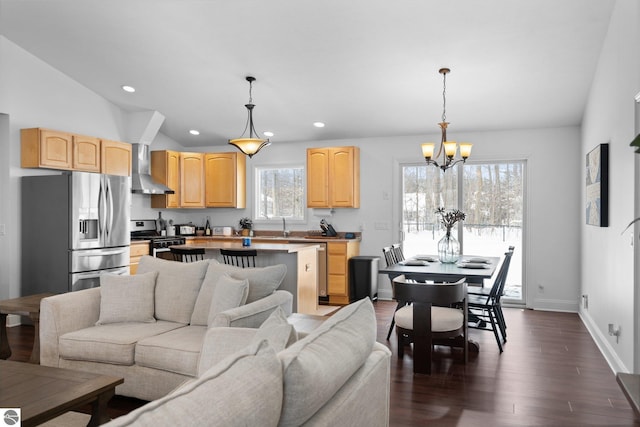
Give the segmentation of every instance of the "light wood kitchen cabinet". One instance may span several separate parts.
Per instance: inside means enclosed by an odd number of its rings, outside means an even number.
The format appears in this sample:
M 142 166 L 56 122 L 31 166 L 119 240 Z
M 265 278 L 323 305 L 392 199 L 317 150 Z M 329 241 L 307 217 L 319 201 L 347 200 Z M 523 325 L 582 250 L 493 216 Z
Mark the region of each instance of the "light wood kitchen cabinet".
M 307 206 L 311 208 L 333 208 L 337 207 L 360 208 L 360 183 L 359 148 L 354 146 L 342 147 L 311 148 L 307 150 Z
M 140 241 L 138 242 L 131 242 L 130 247 L 130 274 L 132 275 L 136 274 L 139 263 L 142 256 L 150 254 L 150 247 L 148 241 Z
M 131 176 L 131 144 L 117 141 L 101 140 L 100 138 L 41 128 L 21 129 L 21 166 L 25 168 L 43 168 L 82 171 L 127 176 Z
M 327 242 L 327 293 L 329 297 L 329 304 L 334 305 L 344 305 L 349 304 L 349 258 L 359 255 L 359 241 L 350 241 L 348 242 Z
M 209 153 L 204 155 L 205 169 L 205 207 L 221 207 L 242 208 L 246 208 L 246 156 L 239 153 L 221 152 L 223 153 Z
M 72 162 L 74 170 L 92 172 L 101 172 L 101 142 L 99 138 L 95 137 L 80 135 L 72 135 L 73 147 L 73 160 Z
M 151 162 L 151 176 L 154 181 L 165 185 L 174 191 L 174 194 L 155 194 L 151 196 L 151 208 L 180 208 L 180 152 L 166 150 L 164 151 L 152 151 L 150 160 Z
M 30 128 L 28 129 L 21 129 L 21 167 L 26 168 L 47 168 L 71 170 L 73 167 L 73 138 L 71 133 L 57 131 L 39 128 Z
M 101 167 L 100 169 L 102 173 L 111 175 L 130 176 L 131 174 L 132 156 L 132 146 L 128 143 L 117 141 L 106 140 L 102 139 L 101 142 L 100 159 L 101 157 Z
M 180 152 L 180 206 L 187 208 L 202 208 L 205 206 L 204 197 L 205 194 L 204 187 L 205 182 L 204 177 L 204 153 L 196 153 Z

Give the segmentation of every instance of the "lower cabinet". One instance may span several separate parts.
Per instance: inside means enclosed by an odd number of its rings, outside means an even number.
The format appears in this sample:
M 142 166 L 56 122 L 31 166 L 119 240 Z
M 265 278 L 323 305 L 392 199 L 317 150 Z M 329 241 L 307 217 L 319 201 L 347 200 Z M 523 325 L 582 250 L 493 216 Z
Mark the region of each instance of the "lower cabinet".
M 142 241 L 138 242 L 131 242 L 130 247 L 130 274 L 132 275 L 136 274 L 139 262 L 142 256 L 150 254 L 149 248 L 150 248 L 148 241 Z
M 349 264 L 348 260 L 352 257 L 359 255 L 359 241 L 351 241 L 347 242 L 327 242 L 327 292 L 329 299 L 329 304 L 334 305 L 344 305 L 349 304 L 349 270 L 348 272 Z

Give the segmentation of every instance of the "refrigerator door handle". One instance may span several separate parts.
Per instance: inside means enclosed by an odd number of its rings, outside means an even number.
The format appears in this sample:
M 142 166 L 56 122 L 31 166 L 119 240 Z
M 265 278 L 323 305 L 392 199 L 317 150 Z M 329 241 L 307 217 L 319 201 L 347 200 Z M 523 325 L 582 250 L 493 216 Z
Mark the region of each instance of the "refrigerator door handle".
M 107 208 L 106 229 L 107 237 L 109 238 L 111 234 L 113 226 L 114 207 L 113 198 L 113 194 L 110 180 L 105 179 L 106 187 L 106 198 Z
M 101 179 L 100 182 L 98 196 L 98 214 L 99 222 L 98 220 L 99 233 L 100 239 L 103 244 L 105 240 L 104 235 L 106 231 L 106 202 L 105 198 L 106 198 L 105 192 L 103 186 L 103 182 Z

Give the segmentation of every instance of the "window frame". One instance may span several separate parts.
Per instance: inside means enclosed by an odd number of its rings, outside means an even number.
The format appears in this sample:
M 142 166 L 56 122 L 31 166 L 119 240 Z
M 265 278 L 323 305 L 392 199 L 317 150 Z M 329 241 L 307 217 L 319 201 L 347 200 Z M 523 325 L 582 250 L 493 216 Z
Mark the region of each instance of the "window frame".
M 260 182 L 262 170 L 281 169 L 299 169 L 302 177 L 301 185 L 302 189 L 302 218 L 294 219 L 290 217 L 284 217 L 288 224 L 303 224 L 307 222 L 306 189 L 306 165 L 303 163 L 286 163 L 288 164 L 266 165 L 255 165 L 253 168 L 254 184 L 254 190 L 253 207 L 252 211 L 254 224 L 281 224 L 283 216 L 277 216 L 269 217 L 259 216 L 260 203 L 261 197 L 261 187 Z

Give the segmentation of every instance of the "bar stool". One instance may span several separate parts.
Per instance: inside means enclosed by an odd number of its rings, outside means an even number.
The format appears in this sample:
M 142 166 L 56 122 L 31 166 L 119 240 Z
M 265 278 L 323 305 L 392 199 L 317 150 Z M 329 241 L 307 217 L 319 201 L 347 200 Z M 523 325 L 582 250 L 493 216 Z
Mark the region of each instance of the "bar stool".
M 255 258 L 257 255 L 257 250 L 253 249 L 249 249 L 245 250 L 241 249 L 237 250 L 229 249 L 220 249 L 224 264 L 231 265 L 244 268 L 247 267 L 256 267 Z
M 172 254 L 174 261 L 185 262 L 192 262 L 202 260 L 204 259 L 205 248 L 177 248 L 171 247 L 170 250 Z

